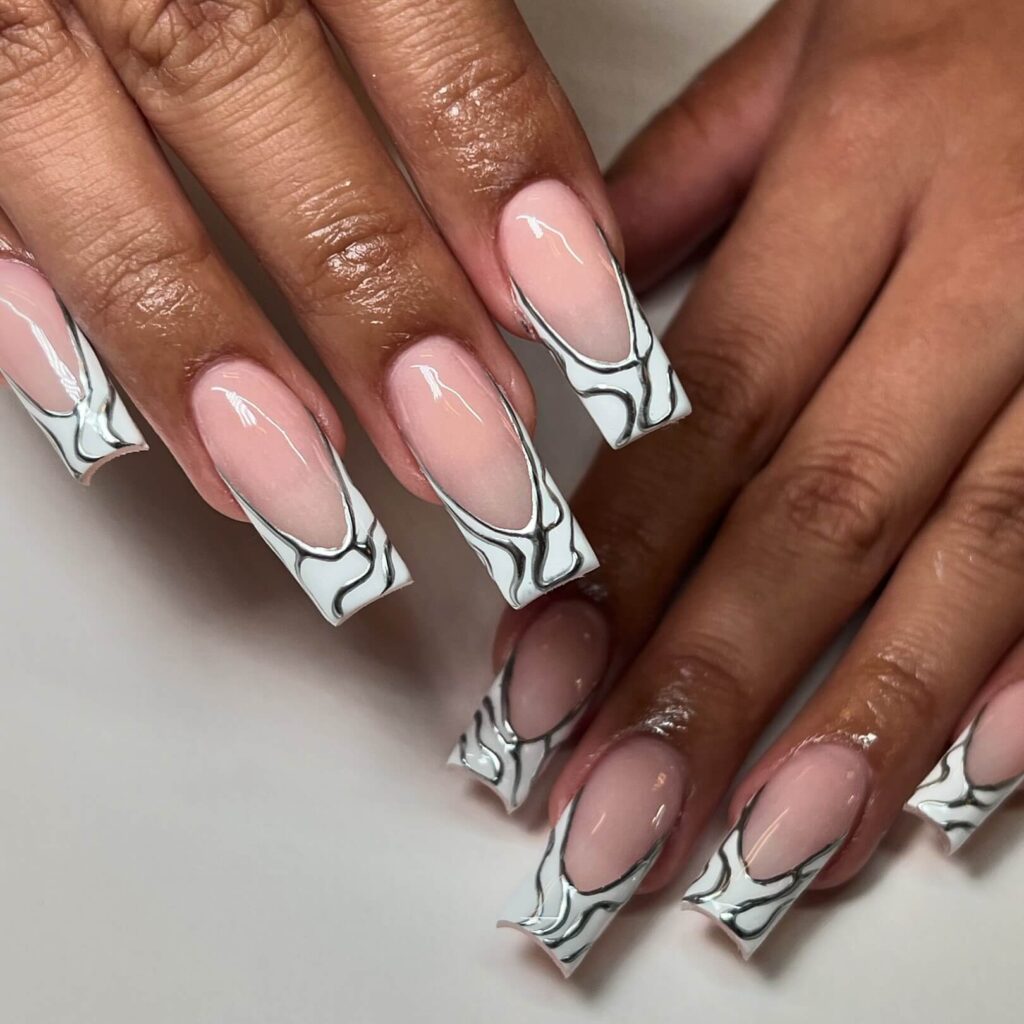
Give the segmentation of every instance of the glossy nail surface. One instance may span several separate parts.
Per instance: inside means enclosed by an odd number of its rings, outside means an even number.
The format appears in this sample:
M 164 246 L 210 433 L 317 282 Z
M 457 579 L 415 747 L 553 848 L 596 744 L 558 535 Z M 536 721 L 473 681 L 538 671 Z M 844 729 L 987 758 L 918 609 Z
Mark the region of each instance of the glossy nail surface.
M 339 457 L 308 409 L 274 373 L 250 360 L 230 360 L 212 365 L 194 383 L 191 402 L 197 429 L 216 468 L 255 527 L 304 588 L 325 617 L 334 624 L 385 594 L 412 581 L 386 534 L 345 471 Z
M 526 799 L 534 782 L 542 773 L 552 754 L 574 734 L 604 673 L 608 659 L 609 631 L 603 615 L 587 601 L 576 599 L 552 603 L 526 629 L 449 758 L 449 764 L 465 768 L 496 792 L 510 812 Z
M 428 337 L 407 348 L 394 360 L 387 378 L 388 401 L 399 429 L 421 465 L 426 476 L 468 542 L 480 556 L 508 602 L 517 608 L 596 567 L 596 559 L 558 488 L 542 466 L 528 434 L 512 406 L 472 354 L 456 341 L 441 337 Z
M 30 415 L 48 437 L 73 476 L 85 482 L 100 465 L 119 455 L 146 449 L 146 443 L 103 370 L 88 340 L 69 316 L 45 278 L 36 269 L 15 260 L 4 259 L 0 261 L 0 370 Z
M 687 775 L 680 755 L 664 741 L 647 735 L 624 739 L 605 754 L 591 772 L 579 794 L 566 809 L 552 833 L 536 873 L 525 880 L 499 920 L 499 926 L 515 927 L 535 939 L 568 977 L 623 906 L 633 896 L 657 858 L 682 809 Z
M 529 185 L 512 198 L 504 210 L 499 224 L 499 244 L 526 327 L 547 345 L 608 442 L 618 448 L 652 430 L 683 418 L 691 411 L 686 396 L 619 265 L 588 209 L 571 189 L 557 181 L 545 180 Z
M 862 813 L 869 789 L 870 771 L 862 753 L 851 748 L 827 742 L 805 745 L 784 762 L 744 810 L 738 822 L 684 898 L 684 908 L 699 910 L 725 929 L 746 959 L 756 950 L 796 900 L 808 888 L 841 847 Z
M 946 841 L 949 854 L 956 852 L 1024 781 L 1024 681 L 1007 686 L 994 695 L 921 784 L 906 805 L 906 809 L 939 828 Z

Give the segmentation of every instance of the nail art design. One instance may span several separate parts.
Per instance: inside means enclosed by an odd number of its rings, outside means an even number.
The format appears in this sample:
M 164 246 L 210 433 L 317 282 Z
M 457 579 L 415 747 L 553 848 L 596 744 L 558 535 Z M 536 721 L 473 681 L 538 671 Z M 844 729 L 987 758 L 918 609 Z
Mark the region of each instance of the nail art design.
M 333 465 L 344 508 L 347 541 L 343 546 L 322 548 L 311 546 L 275 526 L 223 477 L 225 483 L 259 534 L 293 575 L 326 619 L 333 625 L 339 625 L 360 609 L 386 595 L 412 583 L 410 572 L 362 495 L 353 483 L 332 444 L 316 426 Z
M 119 454 L 147 450 L 147 444 L 88 341 L 67 310 L 37 271 L 26 265 L 9 261 L 2 266 L 3 280 L 0 290 L 0 329 L 11 333 L 3 342 L 4 362 L 16 355 L 27 361 L 22 382 L 2 364 L 0 370 L 12 391 L 50 441 L 74 479 L 85 482 L 102 463 Z M 43 360 L 32 367 L 26 351 L 14 352 L 15 345 L 35 348 Z M 40 389 L 50 397 L 41 398 Z
M 622 448 L 643 435 L 687 417 L 692 410 L 689 400 L 660 343 L 655 336 L 623 271 L 608 249 L 609 258 L 613 261 L 629 325 L 629 355 L 621 361 L 609 364 L 590 359 L 576 350 L 543 318 L 518 285 L 514 283 L 514 293 L 529 327 L 548 348 L 609 445 L 615 449 Z
M 282 380 L 266 368 L 250 360 L 236 359 L 212 365 L 193 385 L 192 405 L 199 433 L 219 475 L 257 532 L 286 566 L 328 622 L 337 625 L 369 603 L 412 582 L 410 574 L 374 513 L 347 473 L 339 455 L 309 410 Z
M 620 910 L 633 896 L 657 859 L 667 835 L 660 836 L 642 858 L 611 883 L 593 891 L 581 892 L 569 878 L 565 864 L 566 847 L 581 793 L 570 804 L 551 833 L 539 866 L 534 876 L 526 881 L 507 906 L 498 922 L 498 926 L 518 929 L 538 941 L 566 977 L 570 976 Z
M 690 887 L 683 898 L 683 909 L 695 910 L 709 917 L 723 927 L 736 944 L 745 960 L 750 958 L 794 902 L 802 895 L 842 846 L 846 836 L 842 835 L 782 875 L 762 880 L 752 877 L 743 856 L 744 834 L 757 801 L 757 796 L 746 805 L 737 825 L 727 836 L 700 876 Z
M 533 784 L 549 763 L 552 754 L 574 734 L 591 702 L 608 664 L 609 631 L 606 619 L 592 604 L 577 597 L 553 602 L 527 625 L 473 718 L 472 724 L 458 741 L 447 763 L 467 770 L 496 793 L 510 813 L 525 801 Z
M 685 418 L 691 411 L 690 403 L 659 341 L 654 335 L 632 289 L 605 236 L 577 194 L 557 181 L 540 181 L 527 186 L 511 199 L 502 215 L 498 237 L 512 283 L 512 291 L 527 330 L 546 345 L 609 444 L 617 449 L 649 432 Z
M 468 543 L 474 549 L 508 603 L 514 608 L 522 608 L 539 597 L 598 567 L 596 555 L 580 529 L 566 500 L 543 465 L 524 425 L 509 401 L 499 392 L 500 402 L 512 425 L 526 461 L 532 497 L 532 510 L 528 524 L 522 529 L 496 527 L 475 516 L 444 491 L 425 466 L 421 466 L 424 474 Z
M 905 810 L 936 826 L 944 837 L 949 855 L 957 852 L 983 823 L 1024 783 L 1024 773 L 1013 778 L 983 785 L 972 780 L 968 767 L 971 748 L 986 711 L 987 707 L 972 722 L 923 781 L 905 806 Z

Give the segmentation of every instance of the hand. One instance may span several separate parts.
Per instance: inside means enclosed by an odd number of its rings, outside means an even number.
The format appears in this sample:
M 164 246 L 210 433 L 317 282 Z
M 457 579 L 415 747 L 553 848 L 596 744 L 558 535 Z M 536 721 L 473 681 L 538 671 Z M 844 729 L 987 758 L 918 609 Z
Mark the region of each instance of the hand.
M 530 327 L 553 347 L 581 391 L 630 353 L 632 295 L 618 277 L 619 234 L 586 139 L 510 0 L 81 0 L 0 0 L 0 205 L 10 219 L 0 220 L 0 368 L 75 475 L 84 479 L 112 456 L 144 447 L 142 437 L 96 359 L 88 339 L 212 506 L 229 516 L 250 519 L 333 623 L 410 579 L 406 567 L 339 462 L 344 433 L 330 402 L 229 270 L 188 203 L 149 129 L 177 153 L 260 256 L 391 469 L 413 493 L 445 505 L 516 607 L 593 567 L 593 555 L 528 440 L 534 405 L 528 384 L 487 314 L 515 332 Z M 675 389 L 672 403 L 586 401 L 612 441 L 623 442 L 686 414 L 686 402 L 656 342 L 640 361 L 623 363 L 613 384 L 629 397 L 653 373 L 660 392 Z M 346 50 L 427 206 L 420 206 L 339 71 L 318 17 Z M 68 320 L 40 269 L 66 303 Z
M 654 889 L 677 877 L 711 814 L 772 717 L 847 621 L 884 584 L 880 597 L 836 668 L 741 782 L 730 803 L 732 832 L 687 896 L 750 954 L 806 886 L 837 886 L 857 873 L 932 767 L 913 803 L 958 845 L 1013 788 L 1024 771 L 1024 663 L 1022 581 L 1024 577 L 1024 289 L 1024 187 L 1020 172 L 1024 78 L 1016 43 L 1024 34 L 1024 8 L 1012 0 L 784 0 L 635 139 L 609 177 L 632 268 L 641 281 L 654 284 L 723 223 L 728 227 L 667 337 L 666 346 L 694 400 L 692 420 L 593 467 L 574 504 L 603 568 L 575 591 L 507 620 L 496 643 L 501 675 L 454 755 L 517 806 L 554 749 L 594 712 L 603 676 L 616 680 L 554 786 L 549 810 L 556 829 L 534 884 L 510 905 L 504 920 L 536 937 L 568 974 L 636 888 Z

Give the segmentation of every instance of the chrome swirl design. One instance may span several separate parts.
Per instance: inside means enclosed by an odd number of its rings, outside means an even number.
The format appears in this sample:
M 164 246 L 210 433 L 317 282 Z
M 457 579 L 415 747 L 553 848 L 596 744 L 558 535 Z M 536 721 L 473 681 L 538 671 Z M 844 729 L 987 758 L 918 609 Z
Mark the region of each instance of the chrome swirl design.
M 907 811 L 936 826 L 944 837 L 949 855 L 955 853 L 1003 802 L 1024 783 L 1024 774 L 996 785 L 983 786 L 972 782 L 967 771 L 966 762 L 971 743 L 984 709 L 943 756 L 905 805 Z
M 30 396 L 7 373 L 3 374 L 13 392 L 35 422 L 48 438 L 75 480 L 87 482 L 92 472 L 104 461 L 114 456 L 132 451 L 145 451 L 148 446 L 121 398 L 107 376 L 93 348 L 64 305 L 60 303 L 68 333 L 78 360 L 78 379 L 82 397 L 69 412 L 55 412 L 44 408 Z
M 565 850 L 574 815 L 579 799 L 579 794 L 563 813 L 549 839 L 537 872 L 526 880 L 507 906 L 498 922 L 498 926 L 514 928 L 536 940 L 566 977 L 570 976 L 620 910 L 633 896 L 657 859 L 666 840 L 661 839 L 617 880 L 597 890 L 582 893 L 569 879 L 565 865 Z
M 589 359 L 566 341 L 538 311 L 517 283 L 513 282 L 514 295 L 528 326 L 548 348 L 609 445 L 621 448 L 647 433 L 685 418 L 691 411 L 689 400 L 659 341 L 655 336 L 622 269 L 602 233 L 602 237 L 616 274 L 629 328 L 630 351 L 626 357 L 614 364 Z
M 805 891 L 838 851 L 847 836 L 840 836 L 786 873 L 764 880 L 752 878 L 742 854 L 744 833 L 757 800 L 756 795 L 747 805 L 734 829 L 728 834 L 699 877 L 690 887 L 683 898 L 683 909 L 696 910 L 715 921 L 736 944 L 744 959 L 748 959 L 767 937 L 791 906 Z
M 286 566 L 327 620 L 336 626 L 368 604 L 412 582 L 411 574 L 365 499 L 353 483 L 334 447 L 317 424 L 317 430 L 334 468 L 345 514 L 346 542 L 336 549 L 312 546 L 276 527 L 265 517 L 224 477 L 224 482 L 262 538 Z
M 529 524 L 519 530 L 494 527 L 475 516 L 445 492 L 422 463 L 420 468 L 470 546 L 474 549 L 508 603 L 516 609 L 570 581 L 595 569 L 598 564 L 595 554 L 579 527 L 566 500 L 541 462 L 524 425 L 505 395 L 498 389 L 500 400 L 521 444 L 531 484 L 532 508 Z
M 590 693 L 553 728 L 541 736 L 530 739 L 520 737 L 510 722 L 508 712 L 509 688 L 514 674 L 515 658 L 514 653 L 505 664 L 475 713 L 471 727 L 461 735 L 448 760 L 448 764 L 466 769 L 498 795 L 508 812 L 516 810 L 526 799 L 534 782 L 543 771 L 552 754 L 571 737 L 592 698 Z

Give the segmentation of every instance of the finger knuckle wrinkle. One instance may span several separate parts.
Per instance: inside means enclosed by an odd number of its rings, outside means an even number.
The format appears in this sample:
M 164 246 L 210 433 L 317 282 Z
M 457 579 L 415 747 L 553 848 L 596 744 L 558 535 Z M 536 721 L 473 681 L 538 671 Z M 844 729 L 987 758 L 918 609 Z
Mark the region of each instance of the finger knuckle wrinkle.
M 125 6 L 121 26 L 122 55 L 134 71 L 162 90 L 175 96 L 211 93 L 244 77 L 246 73 L 263 64 L 279 42 L 281 25 L 302 10 L 300 0 L 138 0 Z
M 318 306 L 330 307 L 339 299 L 370 305 L 386 302 L 406 276 L 412 263 L 412 254 L 422 235 L 422 225 L 413 217 L 394 210 L 385 210 L 371 201 L 362 203 L 348 191 L 332 188 L 327 194 L 303 205 L 302 212 L 311 221 L 306 233 L 306 252 L 301 273 L 306 301 Z
M 874 720 L 882 731 L 889 724 L 894 725 L 905 721 L 932 722 L 939 711 L 939 695 L 942 686 L 936 672 L 918 655 L 898 645 L 882 651 L 865 662 L 862 668 L 870 682 L 866 702 Z
M 771 482 L 786 534 L 794 534 L 798 543 L 809 541 L 825 544 L 836 555 L 852 562 L 859 562 L 877 550 L 887 534 L 894 510 L 885 482 L 892 479 L 889 463 L 891 458 L 881 449 L 863 441 L 850 441 L 827 447 L 781 473 L 778 479 Z
M 4 99 L 9 96 L 11 86 L 19 86 L 26 96 L 38 99 L 49 84 L 60 84 L 80 54 L 72 36 L 59 12 L 46 0 L 0 0 L 0 88 L 4 88 Z
M 946 516 L 955 531 L 963 537 L 970 559 L 983 558 L 995 563 L 1024 572 L 1024 468 L 1005 466 L 998 470 L 990 471 L 982 477 L 965 481 L 954 488 L 947 501 Z

